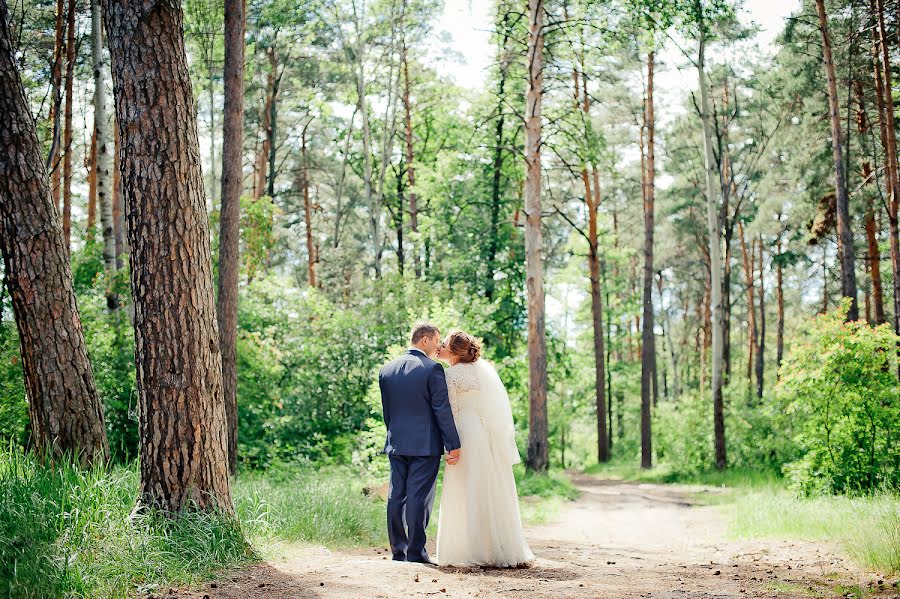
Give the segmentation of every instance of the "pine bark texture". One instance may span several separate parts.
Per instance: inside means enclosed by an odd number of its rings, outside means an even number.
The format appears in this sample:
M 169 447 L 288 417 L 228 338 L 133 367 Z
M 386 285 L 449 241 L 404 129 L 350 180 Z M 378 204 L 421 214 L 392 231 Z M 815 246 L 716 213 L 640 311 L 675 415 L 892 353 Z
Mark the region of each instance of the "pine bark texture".
M 545 325 L 545 303 L 543 275 L 541 216 L 541 108 L 543 73 L 543 52 L 544 38 L 543 29 L 544 11 L 543 0 L 529 0 L 528 7 L 529 28 L 527 58 L 527 83 L 525 121 L 526 142 L 525 147 L 526 176 L 524 191 L 525 215 L 526 283 L 528 310 L 529 403 L 530 407 L 527 464 L 532 471 L 546 471 L 549 463 L 547 408 L 547 379 Z
M 240 198 L 242 190 L 244 26 L 244 0 L 226 0 L 224 8 L 225 47 L 223 79 L 224 86 L 223 135 L 220 218 L 218 297 L 217 310 L 223 378 L 223 395 L 227 425 L 229 473 L 235 474 L 237 465 L 237 432 L 238 416 L 236 395 L 237 390 L 236 349 L 239 275 L 240 271 L 239 225 L 240 221 Z
M 68 256 L 57 209 L 53 203 L 40 142 L 15 62 L 8 24 L 6 0 L 0 0 L 0 114 L 5 115 L 0 121 L 0 249 L 3 255 L 5 276 L 18 329 L 33 445 L 36 450 L 53 454 L 72 453 L 83 463 L 102 462 L 109 456 L 102 406 L 97 394 L 76 302 Z
M 117 121 L 121 137 L 120 168 L 125 199 L 127 236 L 131 252 L 131 280 L 134 303 L 135 350 L 140 420 L 140 503 L 174 513 L 192 507 L 233 512 L 229 485 L 226 422 L 223 398 L 221 360 L 213 291 L 208 221 L 200 161 L 196 114 L 185 52 L 181 3 L 174 0 L 104 0 L 107 36 L 112 59 Z

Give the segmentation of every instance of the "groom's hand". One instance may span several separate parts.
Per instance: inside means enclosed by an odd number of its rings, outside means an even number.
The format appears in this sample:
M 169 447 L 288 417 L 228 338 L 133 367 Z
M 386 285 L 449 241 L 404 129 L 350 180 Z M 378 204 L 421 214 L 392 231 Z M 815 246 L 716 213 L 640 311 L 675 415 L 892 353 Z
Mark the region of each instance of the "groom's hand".
M 452 465 L 456 464 L 459 460 L 460 454 L 460 449 L 455 449 L 448 452 L 445 459 L 448 465 Z

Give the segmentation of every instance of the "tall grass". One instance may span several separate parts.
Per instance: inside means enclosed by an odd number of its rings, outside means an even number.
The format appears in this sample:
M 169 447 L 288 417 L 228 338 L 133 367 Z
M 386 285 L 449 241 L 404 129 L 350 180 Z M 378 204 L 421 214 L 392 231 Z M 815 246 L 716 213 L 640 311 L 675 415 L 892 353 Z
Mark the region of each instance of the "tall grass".
M 151 513 L 131 516 L 138 487 L 137 472 L 135 466 L 84 470 L 66 464 L 44 465 L 12 448 L 0 450 L 0 595 L 19 597 L 95 596 L 122 597 L 135 590 L 151 590 L 167 584 L 187 584 L 206 577 L 220 567 L 253 558 L 239 528 L 229 519 L 207 514 L 189 514 L 174 520 Z
M 829 541 L 840 545 L 853 560 L 868 568 L 888 574 L 900 573 L 900 496 L 882 493 L 867 497 L 828 496 L 808 498 L 798 497 L 786 491 L 777 489 L 763 489 L 740 494 L 734 498 L 734 508 L 730 531 L 736 536 L 747 538 L 765 537 Z
M 365 483 L 380 483 L 349 467 L 316 468 L 314 464 L 278 465 L 264 472 L 241 472 L 234 480 L 232 491 L 238 521 L 214 514 L 190 512 L 173 519 L 153 512 L 132 513 L 139 487 L 138 464 L 85 470 L 65 463 L 44 464 L 15 447 L 0 449 L 0 595 L 28 598 L 73 597 L 121 597 L 175 586 L 190 585 L 213 576 L 217 570 L 265 557 L 273 549 L 285 543 L 310 543 L 336 547 L 385 545 L 385 501 L 376 495 L 369 497 L 362 492 Z M 515 472 L 520 494 L 532 496 L 522 504 L 525 522 L 536 523 L 551 517 L 564 500 L 577 497 L 575 488 L 564 474 L 533 475 L 518 466 Z M 435 534 L 437 518 L 433 518 L 430 533 Z
M 264 547 L 273 541 L 314 543 L 334 547 L 383 544 L 386 540 L 384 501 L 376 497 L 368 497 L 363 494 L 364 479 L 348 468 L 333 468 L 317 470 L 311 466 L 301 467 L 280 465 L 264 472 L 248 472 L 238 475 L 233 491 L 236 509 L 244 530 L 255 547 Z

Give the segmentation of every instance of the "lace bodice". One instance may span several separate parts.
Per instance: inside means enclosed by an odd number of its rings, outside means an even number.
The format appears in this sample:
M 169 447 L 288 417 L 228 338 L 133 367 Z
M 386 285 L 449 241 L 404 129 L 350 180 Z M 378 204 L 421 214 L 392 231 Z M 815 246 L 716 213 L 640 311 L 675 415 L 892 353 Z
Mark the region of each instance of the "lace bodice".
M 446 369 L 445 373 L 449 396 L 449 400 L 454 418 L 458 417 L 460 406 L 460 396 L 467 392 L 478 390 L 480 386 L 479 381 L 475 367 L 473 363 L 459 363 Z

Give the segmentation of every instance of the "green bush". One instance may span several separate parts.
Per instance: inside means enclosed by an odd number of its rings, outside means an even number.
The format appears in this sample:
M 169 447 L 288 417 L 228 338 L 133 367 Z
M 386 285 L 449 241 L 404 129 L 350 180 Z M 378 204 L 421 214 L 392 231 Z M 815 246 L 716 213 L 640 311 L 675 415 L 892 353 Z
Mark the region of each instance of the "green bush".
M 883 487 L 900 489 L 900 444 L 897 437 L 900 424 L 900 386 L 897 381 L 897 354 L 898 338 L 887 324 L 872 328 L 864 322 L 844 322 L 847 306 L 846 302 L 839 310 L 816 317 L 804 335 L 796 339 L 781 369 L 781 378 L 776 388 L 779 416 L 777 424 L 797 445 L 801 457 L 785 465 L 785 472 L 796 489 L 807 494 L 826 492 L 843 493 L 871 492 Z

